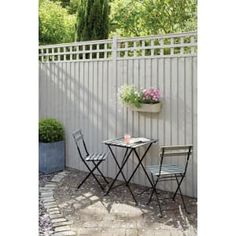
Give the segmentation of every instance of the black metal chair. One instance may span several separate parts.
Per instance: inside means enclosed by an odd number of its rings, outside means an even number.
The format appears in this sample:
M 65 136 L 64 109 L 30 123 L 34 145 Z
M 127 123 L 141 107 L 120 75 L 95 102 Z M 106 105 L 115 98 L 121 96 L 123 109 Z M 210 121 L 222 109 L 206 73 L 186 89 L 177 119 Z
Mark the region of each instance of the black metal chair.
M 156 188 L 158 183 L 162 181 L 171 181 L 176 180 L 177 184 L 177 188 L 173 195 L 172 200 L 175 201 L 176 196 L 177 192 L 179 192 L 182 200 L 183 206 L 186 212 L 189 213 L 187 210 L 183 195 L 182 194 L 181 189 L 180 187 L 186 175 L 188 165 L 190 156 L 192 153 L 192 145 L 179 145 L 175 146 L 162 146 L 160 149 L 160 161 L 159 165 L 156 165 L 146 166 L 146 169 L 151 173 L 152 181 L 153 182 L 151 194 L 149 200 L 147 204 L 151 202 L 154 193 L 155 193 L 159 207 L 161 218 L 162 216 L 162 210 L 160 202 L 160 199 Z M 170 157 L 174 159 L 174 157 L 178 157 L 179 156 L 186 159 L 185 160 L 185 161 L 183 166 L 182 166 L 175 164 L 169 164 L 165 163 L 166 161 L 165 162 L 166 157 Z M 155 181 L 154 177 L 155 175 L 156 179 Z
M 88 175 L 86 176 L 78 186 L 77 189 L 79 189 L 88 178 L 89 178 L 91 174 L 97 182 L 103 191 L 104 189 L 104 188 L 94 173 L 95 169 L 96 170 L 101 174 L 101 176 L 107 184 L 109 183 L 99 168 L 99 165 L 104 161 L 105 161 L 108 155 L 108 153 L 95 153 L 89 154 L 83 136 L 81 129 L 80 129 L 73 132 L 72 135 L 76 144 L 79 155 L 81 159 L 89 171 Z M 94 167 L 92 168 L 88 165 L 88 161 L 89 162 L 93 163 Z M 84 148 L 85 154 L 84 156 L 83 153 L 80 148 L 81 145 Z

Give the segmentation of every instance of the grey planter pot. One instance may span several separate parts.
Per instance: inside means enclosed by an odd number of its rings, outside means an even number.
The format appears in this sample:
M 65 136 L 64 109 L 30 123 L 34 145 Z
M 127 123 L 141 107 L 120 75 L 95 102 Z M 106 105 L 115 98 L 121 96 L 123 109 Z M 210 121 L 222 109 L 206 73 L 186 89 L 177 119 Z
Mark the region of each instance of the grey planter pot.
M 64 170 L 65 166 L 65 147 L 64 149 L 65 144 L 64 141 L 58 141 L 60 142 L 48 143 L 39 143 L 39 171 L 45 174 L 52 173 L 58 171 Z

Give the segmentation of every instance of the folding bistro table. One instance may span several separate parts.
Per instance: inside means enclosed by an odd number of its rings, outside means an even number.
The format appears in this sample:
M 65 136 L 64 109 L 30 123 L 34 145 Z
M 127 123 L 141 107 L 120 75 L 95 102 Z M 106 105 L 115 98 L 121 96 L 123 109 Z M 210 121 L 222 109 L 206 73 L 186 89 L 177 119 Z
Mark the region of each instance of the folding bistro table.
M 142 162 L 146 155 L 148 151 L 151 147 L 153 143 L 157 143 L 158 139 L 135 138 L 131 138 L 129 143 L 128 144 L 124 142 L 124 138 L 123 137 L 121 138 L 117 138 L 110 140 L 103 141 L 103 143 L 107 145 L 116 164 L 119 170 L 114 179 L 108 188 L 108 189 L 104 195 L 108 195 L 111 190 L 119 175 L 121 174 L 125 182 L 123 184 L 115 186 L 116 187 L 120 186 L 124 184 L 126 185 L 130 192 L 136 204 L 137 204 L 137 201 L 129 185 L 130 182 L 139 167 L 140 166 L 141 166 L 151 186 L 153 186 L 153 184 L 145 168 L 142 163 Z M 123 169 L 132 153 L 134 153 L 137 158 L 138 162 L 137 166 L 136 166 L 131 175 L 127 180 L 123 172 Z M 114 153 L 112 149 L 112 147 L 117 147 L 126 149 L 121 165 L 118 162 L 117 158 Z M 140 157 L 136 149 L 144 146 L 148 146 L 147 147 L 143 155 Z

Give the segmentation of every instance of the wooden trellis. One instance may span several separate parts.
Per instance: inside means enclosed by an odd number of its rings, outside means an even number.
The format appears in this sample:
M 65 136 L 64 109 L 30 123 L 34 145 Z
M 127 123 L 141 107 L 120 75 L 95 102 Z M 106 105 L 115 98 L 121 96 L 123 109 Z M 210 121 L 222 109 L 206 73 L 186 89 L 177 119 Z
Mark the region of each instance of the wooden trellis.
M 114 37 L 113 39 L 92 41 L 88 41 L 65 44 L 50 45 L 44 46 L 40 46 L 39 51 L 39 59 L 41 62 L 52 61 L 54 62 L 59 61 L 67 61 L 90 60 L 97 60 L 118 59 L 144 57 L 171 57 L 182 56 L 195 55 L 197 50 L 197 32 L 189 32 L 187 33 L 181 33 L 153 36 L 140 37 L 130 38 L 120 38 Z

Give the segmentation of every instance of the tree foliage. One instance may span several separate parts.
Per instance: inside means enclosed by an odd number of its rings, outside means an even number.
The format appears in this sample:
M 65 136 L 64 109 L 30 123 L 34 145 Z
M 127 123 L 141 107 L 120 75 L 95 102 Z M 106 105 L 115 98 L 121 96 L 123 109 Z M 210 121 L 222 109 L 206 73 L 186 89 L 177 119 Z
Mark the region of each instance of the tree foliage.
M 65 8 L 62 7 L 59 2 L 54 2 L 47 0 L 42 0 L 40 1 L 39 10 L 39 38 L 40 44 L 50 44 L 59 43 L 70 42 L 74 41 L 76 17 L 74 15 L 70 15 Z
M 48 44 L 87 40 L 105 39 L 115 34 L 126 37 L 133 36 L 141 36 L 162 34 L 197 30 L 197 0 L 40 0 L 39 14 L 40 32 L 40 44 Z
M 92 40 L 100 39 L 104 39 L 108 38 L 109 28 L 109 9 L 108 0 L 81 0 L 79 6 L 77 14 L 77 41 Z
M 196 30 L 196 15 L 197 7 L 196 0 L 112 0 L 111 5 L 111 13 L 110 17 L 111 23 L 111 34 L 118 34 L 122 36 L 137 36 L 157 34 L 162 34 L 176 32 L 180 32 L 187 31 Z

